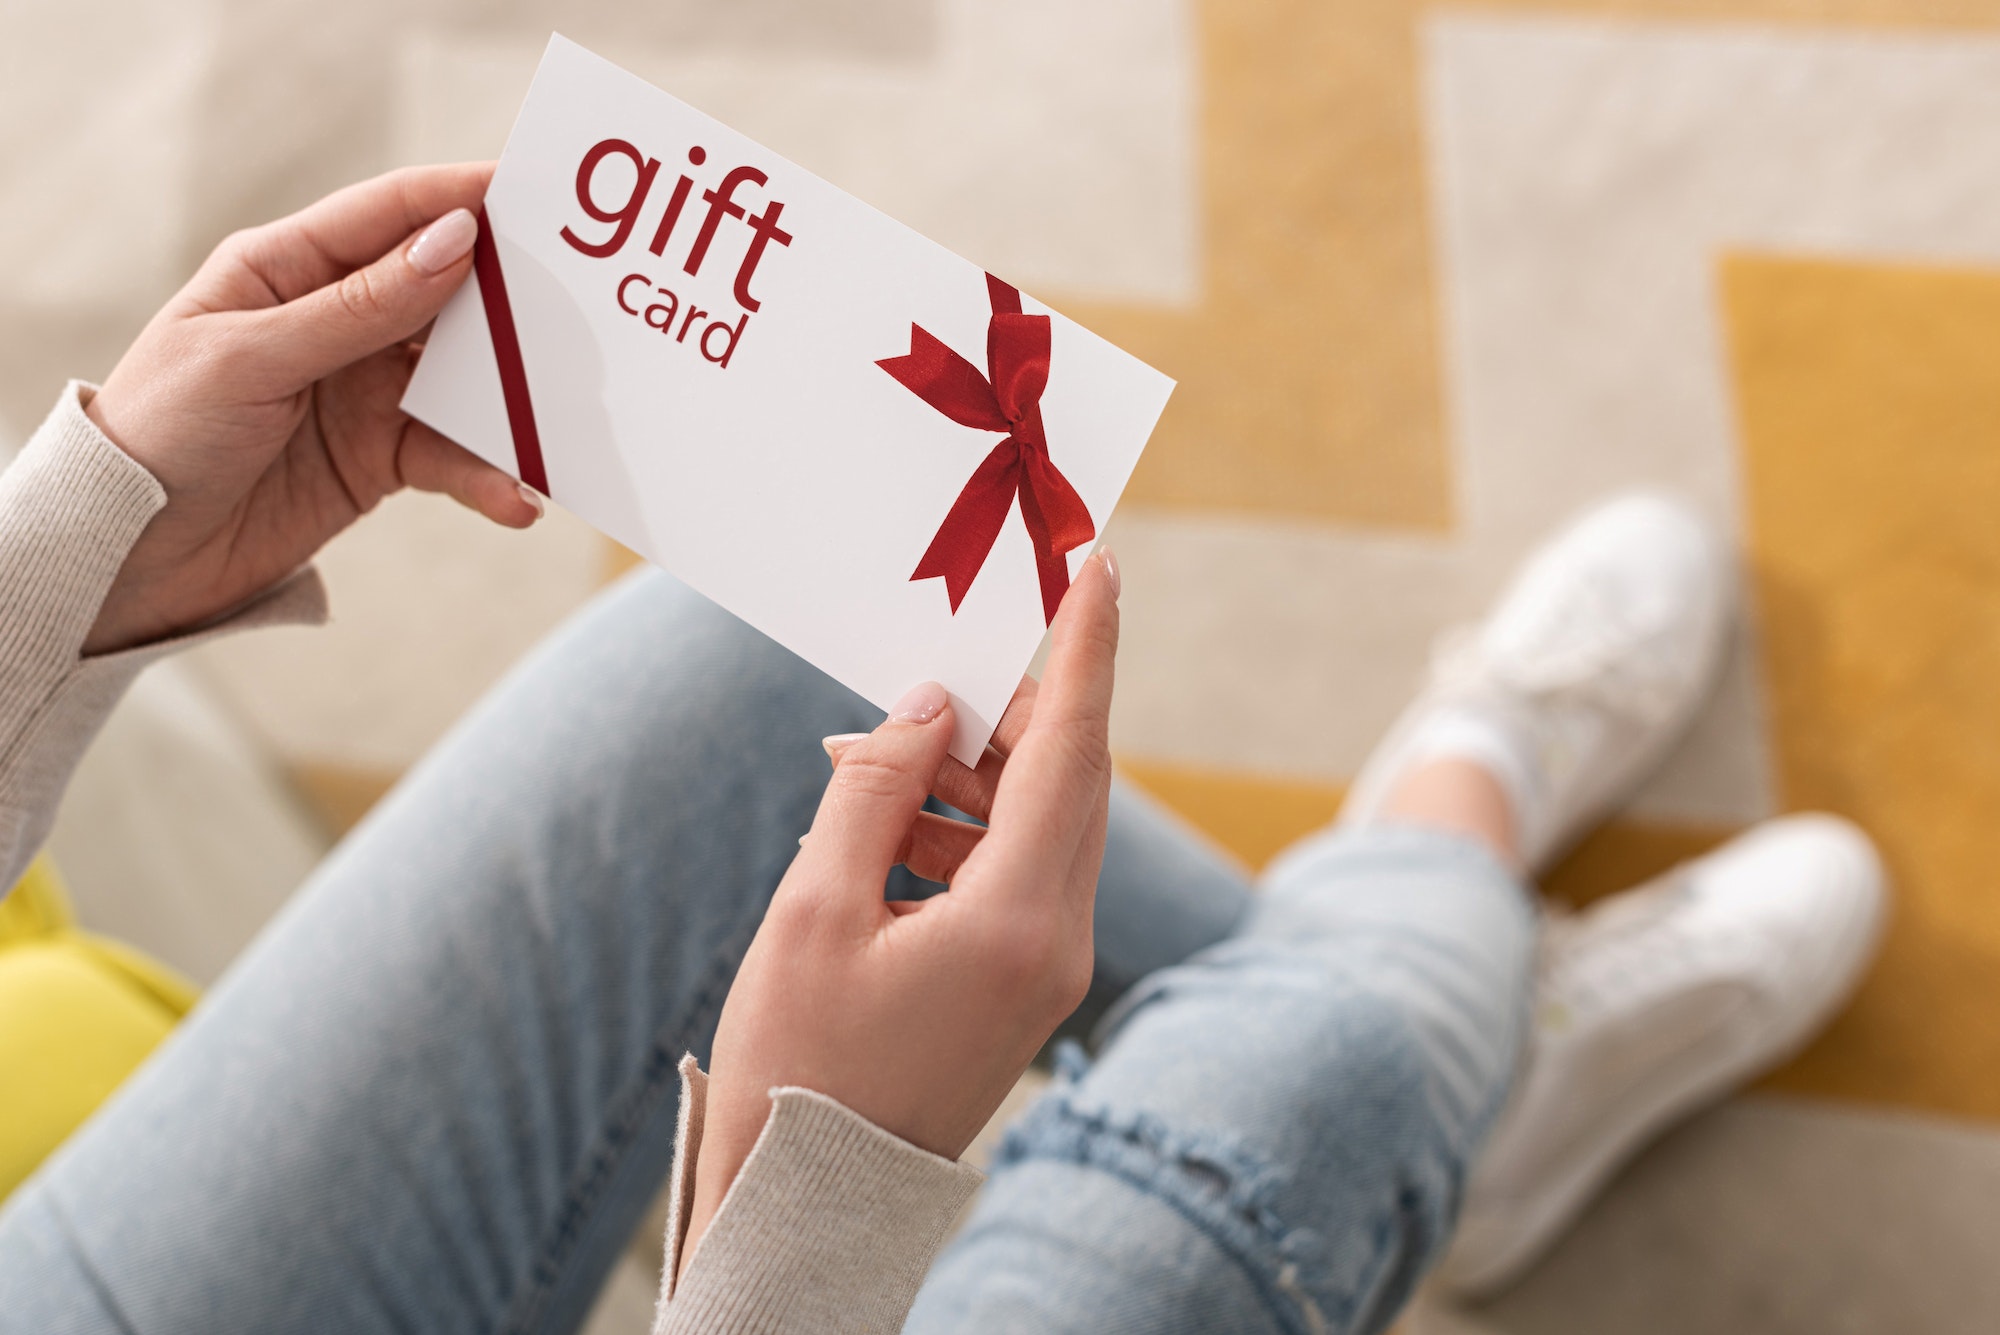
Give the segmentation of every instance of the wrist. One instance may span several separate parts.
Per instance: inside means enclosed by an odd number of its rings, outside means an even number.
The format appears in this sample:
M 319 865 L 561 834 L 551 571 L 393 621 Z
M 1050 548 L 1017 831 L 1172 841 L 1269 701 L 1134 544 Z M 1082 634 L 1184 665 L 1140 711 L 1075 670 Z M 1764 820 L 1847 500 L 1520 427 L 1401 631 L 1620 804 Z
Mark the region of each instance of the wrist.
M 706 1092 L 702 1134 L 694 1166 L 694 1179 L 687 1224 L 683 1233 L 679 1258 L 679 1273 L 683 1273 L 700 1239 L 715 1218 L 764 1131 L 774 1108 L 768 1085 L 759 1086 L 750 1097 L 739 1097 L 739 1087 L 727 1077 L 728 1059 L 719 1053 L 712 1063 Z
M 151 609 L 158 605 L 121 570 L 100 606 L 97 616 L 81 647 L 82 657 L 93 657 L 121 651 L 169 637 L 179 628 Z
M 118 372 L 115 368 L 103 387 L 80 382 L 78 387 L 79 401 L 83 414 L 103 439 L 152 474 L 153 470 L 134 447 L 131 416 L 124 408 Z

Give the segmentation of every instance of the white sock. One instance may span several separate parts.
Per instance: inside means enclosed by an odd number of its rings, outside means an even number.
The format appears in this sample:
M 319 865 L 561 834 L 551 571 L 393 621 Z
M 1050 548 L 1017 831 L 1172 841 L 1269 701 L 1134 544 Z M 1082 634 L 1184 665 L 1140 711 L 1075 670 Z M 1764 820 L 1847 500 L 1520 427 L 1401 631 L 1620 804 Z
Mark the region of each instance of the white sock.
M 1508 799 L 1516 846 L 1525 848 L 1534 846 L 1546 814 L 1546 796 L 1535 744 L 1524 726 L 1495 711 L 1457 703 L 1439 708 L 1426 720 L 1404 749 L 1403 777 L 1426 764 L 1440 760 L 1462 760 L 1476 764 L 1495 778 Z

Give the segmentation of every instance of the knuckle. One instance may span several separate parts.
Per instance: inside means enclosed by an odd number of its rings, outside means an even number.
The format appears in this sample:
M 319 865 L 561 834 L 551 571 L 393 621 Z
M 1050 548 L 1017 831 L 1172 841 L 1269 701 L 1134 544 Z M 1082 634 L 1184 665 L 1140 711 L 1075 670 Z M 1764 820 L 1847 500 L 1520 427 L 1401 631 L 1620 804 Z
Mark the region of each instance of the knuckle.
M 1056 968 L 1056 975 L 1052 982 L 1052 999 L 1056 1006 L 1058 1020 L 1072 1012 L 1085 1001 L 1094 975 L 1094 960 L 1087 951 L 1066 950 Z
M 989 946 L 989 966 L 994 972 L 989 981 L 997 995 L 1053 1027 L 1084 1001 L 1095 966 L 1090 951 L 1068 940 L 1054 922 L 1043 922 L 1014 928 Z
M 212 253 L 219 258 L 234 260 L 246 259 L 256 254 L 261 244 L 260 228 L 240 228 L 230 233 L 219 242 Z
M 832 786 L 843 800 L 867 803 L 885 801 L 906 796 L 915 784 L 915 778 L 894 765 L 869 756 L 851 754 L 844 758 L 834 773 Z
M 1030 915 L 1025 915 L 1001 932 L 989 944 L 988 961 L 995 973 L 997 986 L 1013 998 L 1026 1000 L 1046 991 L 1054 978 L 1059 960 L 1057 937 L 1051 925 Z
M 831 933 L 838 931 L 842 918 L 839 910 L 840 898 L 826 882 L 814 878 L 786 884 L 768 906 L 758 934 L 772 938 L 774 945 L 783 950 L 810 950 L 824 943 Z
M 794 886 L 775 898 L 768 907 L 762 929 L 782 939 L 800 939 L 812 936 L 824 917 L 825 898 L 808 886 Z
M 369 268 L 360 268 L 341 279 L 337 287 L 337 295 L 343 310 L 352 318 L 361 322 L 369 322 L 379 318 L 384 314 L 387 304 L 378 279 Z

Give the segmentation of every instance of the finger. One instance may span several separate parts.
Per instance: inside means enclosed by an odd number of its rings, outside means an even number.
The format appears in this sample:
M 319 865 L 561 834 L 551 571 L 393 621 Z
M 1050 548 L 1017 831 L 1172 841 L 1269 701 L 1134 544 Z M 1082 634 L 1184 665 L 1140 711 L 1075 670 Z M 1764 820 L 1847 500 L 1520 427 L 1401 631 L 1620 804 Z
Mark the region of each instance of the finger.
M 230 304 L 241 308 L 276 305 L 295 300 L 377 260 L 412 233 L 457 209 L 477 210 L 486 193 L 495 164 L 484 162 L 405 168 L 345 188 L 286 218 L 241 233 L 219 248 L 196 281 L 239 288 Z M 239 280 L 246 277 L 254 282 L 247 288 Z
M 921 879 L 949 884 L 966 858 L 978 845 L 985 832 L 982 828 L 927 811 L 919 811 L 897 860 Z
M 801 874 L 796 882 L 880 902 L 883 882 L 902 850 L 949 747 L 953 713 L 943 687 L 927 682 L 908 693 L 878 729 L 843 750 L 793 871 Z
M 1032 713 L 1038 687 L 1034 678 L 1023 676 L 977 766 L 969 768 L 955 759 L 948 759 L 941 770 L 935 792 L 946 803 L 982 821 L 989 820 L 995 794 L 1008 756 L 1024 733 Z
M 468 508 L 505 527 L 521 529 L 531 526 L 545 511 L 539 494 L 424 424 L 412 421 L 404 429 L 397 456 L 397 473 L 403 484 L 418 490 L 446 494 Z
M 990 819 L 992 805 L 1006 762 L 1005 756 L 989 744 L 976 767 L 969 768 L 954 759 L 948 759 L 941 768 L 934 791 L 936 796 L 949 805 L 981 821 Z
M 982 821 L 990 819 L 992 804 L 1006 760 L 1024 733 L 1032 713 L 1038 689 L 1036 679 L 1023 675 L 977 765 L 969 769 L 955 759 L 948 759 L 940 773 L 936 795 L 952 806 Z
M 1026 730 L 1032 716 L 1039 689 L 1038 681 L 1024 674 L 998 723 L 989 745 L 1003 757 L 1011 755 Z
M 956 760 L 948 757 L 941 767 L 932 790 L 933 794 L 952 807 L 982 821 L 989 817 L 993 795 L 1005 763 L 1005 759 L 989 746 L 977 767 L 969 769 Z M 848 748 L 869 735 L 864 733 L 832 735 L 822 739 L 822 746 L 836 765 Z
M 986 855 L 1006 861 L 1006 871 L 991 884 L 1028 893 L 1066 888 L 1070 869 L 1091 835 L 1100 839 L 1111 771 L 1108 741 L 1108 722 L 1119 628 L 1117 569 L 1106 552 L 1086 563 L 1064 600 L 1055 622 L 1052 649 L 1029 722 L 1007 765 L 995 797 Z
M 468 275 L 479 225 L 471 211 L 457 208 L 432 223 L 385 256 L 289 303 L 247 316 L 256 336 L 254 344 L 272 381 L 267 389 L 276 395 L 297 390 L 383 348 L 402 343 L 429 323 Z
M 951 806 L 982 821 L 989 819 L 994 794 L 1008 754 L 1026 726 L 1038 686 L 1032 677 L 1023 677 L 977 767 L 967 767 L 953 757 L 945 760 L 932 793 Z M 868 734 L 856 733 L 832 735 L 821 742 L 835 763 L 845 748 Z

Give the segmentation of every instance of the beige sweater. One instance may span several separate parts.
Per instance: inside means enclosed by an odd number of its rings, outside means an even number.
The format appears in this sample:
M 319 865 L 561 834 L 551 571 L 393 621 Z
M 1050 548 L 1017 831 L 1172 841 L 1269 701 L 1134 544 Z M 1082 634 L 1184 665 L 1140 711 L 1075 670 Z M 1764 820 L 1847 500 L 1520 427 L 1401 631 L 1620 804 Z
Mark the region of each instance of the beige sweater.
M 707 1080 L 690 1057 L 681 1064 L 683 1091 L 663 1289 L 653 1335 L 689 1335 L 693 1332 L 897 1332 L 944 1234 L 982 1178 L 974 1169 L 913 1147 L 823 1095 L 802 1089 L 774 1089 L 772 1114 L 678 1286 L 674 1285 L 701 1138 Z M 80 650 L 126 553 L 166 498 L 157 480 L 98 431 L 83 410 L 92 388 L 73 382 L 39 431 L 0 479 L 0 888 L 13 885 L 44 840 L 76 763 L 126 688 L 146 664 L 223 633 L 260 626 L 322 622 L 327 614 L 324 588 L 312 569 L 299 571 L 219 621 L 179 637 L 114 654 L 83 658 Z

